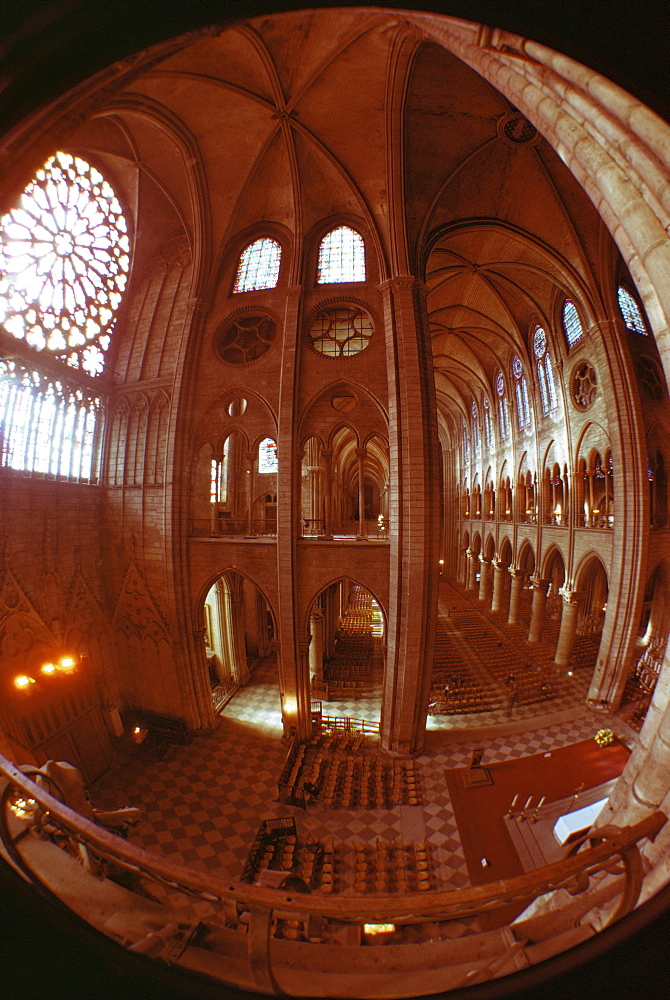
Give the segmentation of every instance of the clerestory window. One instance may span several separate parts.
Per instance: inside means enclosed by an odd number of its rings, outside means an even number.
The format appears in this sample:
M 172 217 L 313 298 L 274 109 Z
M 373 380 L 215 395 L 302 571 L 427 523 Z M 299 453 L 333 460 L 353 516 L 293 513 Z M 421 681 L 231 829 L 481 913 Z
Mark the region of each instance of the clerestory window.
M 553 368 L 547 348 L 547 338 L 544 329 L 538 326 L 535 330 L 533 336 L 533 348 L 536 359 L 542 411 L 545 416 L 557 407 L 558 403 Z
M 501 441 L 507 440 L 510 435 L 509 406 L 506 394 L 504 378 L 502 372 L 498 372 L 496 379 L 496 388 L 498 417 L 499 433 Z
M 328 283 L 362 282 L 366 280 L 365 255 L 365 247 L 363 239 L 358 232 L 346 226 L 341 226 L 328 233 L 321 242 L 319 250 L 317 282 L 321 284 Z
M 569 349 L 579 342 L 583 336 L 583 327 L 576 306 L 572 300 L 566 299 L 563 306 L 562 313 L 562 323 L 564 335 Z
M 273 288 L 277 285 L 281 259 L 281 248 L 278 242 L 268 236 L 258 239 L 245 248 L 240 257 L 238 265 L 234 289 L 234 293 Z
M 531 412 L 528 393 L 527 382 L 522 363 L 518 356 L 514 356 L 512 363 L 512 368 L 514 380 L 518 424 L 519 432 L 531 427 Z
M 619 307 L 621 314 L 627 329 L 632 332 L 646 336 L 648 335 L 648 330 L 640 308 L 636 300 L 627 289 L 620 285 L 617 289 L 617 295 Z

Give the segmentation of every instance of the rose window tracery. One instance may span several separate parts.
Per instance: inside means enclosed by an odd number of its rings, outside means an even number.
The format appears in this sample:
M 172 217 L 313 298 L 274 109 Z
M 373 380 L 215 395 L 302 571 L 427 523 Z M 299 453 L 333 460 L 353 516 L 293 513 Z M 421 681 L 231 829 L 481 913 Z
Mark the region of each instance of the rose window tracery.
M 39 351 L 46 350 L 73 367 L 95 376 L 102 373 L 115 319 L 127 281 L 130 247 L 126 221 L 114 190 L 97 169 L 78 156 L 58 152 L 44 164 L 23 192 L 18 205 L 0 219 L 0 321 L 9 333 Z

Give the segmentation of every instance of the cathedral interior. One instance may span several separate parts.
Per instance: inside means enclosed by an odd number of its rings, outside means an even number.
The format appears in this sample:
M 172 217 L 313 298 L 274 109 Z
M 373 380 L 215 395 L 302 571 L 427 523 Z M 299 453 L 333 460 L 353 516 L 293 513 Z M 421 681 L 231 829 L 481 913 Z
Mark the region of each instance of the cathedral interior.
M 585 43 L 548 46 L 514 11 L 494 22 L 488 4 L 359 5 L 240 4 L 234 13 L 167 3 L 165 23 L 91 2 L 30 5 L 6 29 L 0 193 L 0 854 L 9 872 L 96 933 L 81 951 L 160 989 L 164 996 L 280 995 L 338 997 L 476 996 L 481 983 L 507 996 L 538 970 L 564 975 L 567 954 L 587 955 L 651 906 L 658 917 L 670 877 L 670 551 L 669 494 L 670 136 L 658 87 L 623 59 L 617 72 Z

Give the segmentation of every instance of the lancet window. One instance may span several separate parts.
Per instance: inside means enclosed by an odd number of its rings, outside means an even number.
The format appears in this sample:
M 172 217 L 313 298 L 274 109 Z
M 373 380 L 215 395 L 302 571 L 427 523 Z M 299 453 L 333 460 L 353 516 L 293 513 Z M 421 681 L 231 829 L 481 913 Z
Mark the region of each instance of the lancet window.
M 363 239 L 356 231 L 346 226 L 341 226 L 329 232 L 322 240 L 319 249 L 317 282 L 321 284 L 328 283 L 362 282 L 366 280 L 365 253 L 365 247 Z
M 239 260 L 234 288 L 235 293 L 273 288 L 277 285 L 281 258 L 281 248 L 278 242 L 268 237 L 262 237 L 247 246 L 242 253 Z

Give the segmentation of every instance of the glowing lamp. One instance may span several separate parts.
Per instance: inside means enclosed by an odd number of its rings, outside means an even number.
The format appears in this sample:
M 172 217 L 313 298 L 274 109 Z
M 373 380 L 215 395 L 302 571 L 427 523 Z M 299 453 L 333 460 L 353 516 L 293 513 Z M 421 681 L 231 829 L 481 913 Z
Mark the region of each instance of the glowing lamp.
M 41 668 L 41 673 L 48 675 L 53 674 L 57 671 L 56 665 L 52 663 L 46 663 Z
M 14 686 L 21 690 L 28 690 L 31 685 L 35 683 L 35 679 L 25 675 L 18 675 L 14 680 Z
M 380 934 L 395 932 L 395 925 L 391 923 L 367 923 L 363 925 L 364 934 L 374 936 Z
M 71 673 L 75 671 L 77 667 L 77 661 L 72 657 L 62 657 L 60 660 L 58 665 L 60 670 L 65 673 Z

